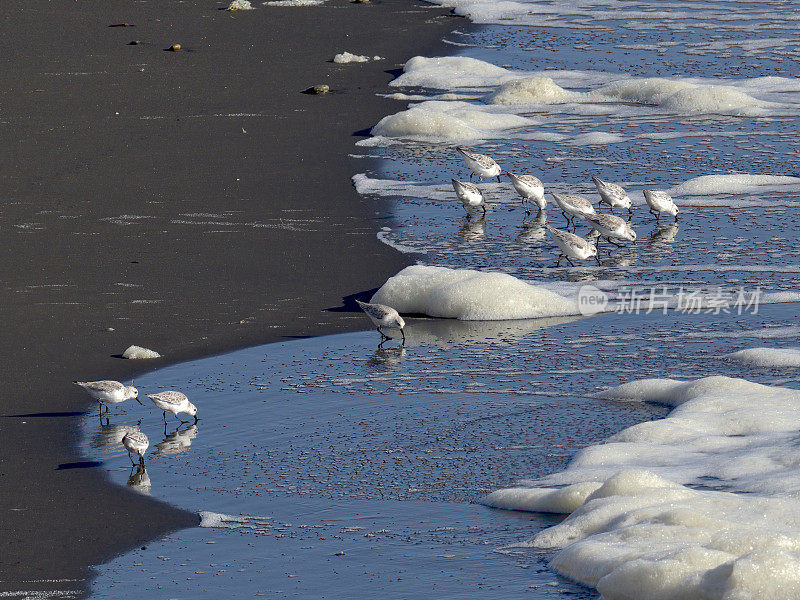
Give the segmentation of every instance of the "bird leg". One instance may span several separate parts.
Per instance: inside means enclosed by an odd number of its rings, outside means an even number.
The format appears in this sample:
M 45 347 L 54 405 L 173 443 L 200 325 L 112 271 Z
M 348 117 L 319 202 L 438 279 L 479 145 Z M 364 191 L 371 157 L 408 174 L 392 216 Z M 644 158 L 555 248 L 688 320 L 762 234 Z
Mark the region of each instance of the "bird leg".
M 132 466 L 135 466 L 135 464 L 131 456 L 131 454 L 132 453 L 128 452 L 128 455 L 131 462 Z
M 501 183 L 501 179 L 499 175 L 498 174 L 497 179 L 498 183 Z
M 403 328 L 400 328 L 400 330 L 402 337 L 402 344 L 400 345 L 405 345 L 406 339 Z

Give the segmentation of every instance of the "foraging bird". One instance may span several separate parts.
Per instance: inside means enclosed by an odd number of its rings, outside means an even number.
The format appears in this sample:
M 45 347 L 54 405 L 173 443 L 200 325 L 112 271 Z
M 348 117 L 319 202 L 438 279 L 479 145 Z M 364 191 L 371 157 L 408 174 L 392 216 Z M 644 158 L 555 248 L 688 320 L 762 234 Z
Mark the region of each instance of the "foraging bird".
M 122 438 L 122 443 L 128 452 L 133 465 L 133 460 L 130 455 L 134 453 L 138 455 L 141 463 L 143 462 L 143 456 L 149 446 L 149 441 L 146 435 L 140 431 L 130 431 Z
M 632 215 L 632 203 L 625 190 L 617 184 L 603 181 L 597 177 L 591 176 L 601 198 L 600 202 L 608 204 L 613 214 L 614 207 L 628 208 L 629 215 Z
M 576 216 L 581 217 L 588 215 L 595 214 L 595 210 L 592 204 L 586 199 L 577 195 L 560 194 L 550 193 L 556 204 L 561 210 L 567 220 L 574 222 L 573 218 Z
M 478 187 L 470 182 L 462 182 L 452 178 L 452 184 L 458 198 L 462 203 L 468 217 L 470 208 L 480 206 L 483 210 L 483 215 L 486 215 L 486 206 L 484 198 Z
M 495 160 L 488 156 L 475 153 L 471 153 L 459 147 L 455 148 L 462 156 L 471 172 L 470 177 L 470 181 L 474 173 L 481 177 L 497 177 L 498 184 L 500 181 L 501 168 Z
M 628 223 L 620 217 L 609 214 L 592 214 L 583 216 L 589 223 L 601 236 L 605 237 L 613 244 L 613 239 L 635 242 L 636 238 L 636 233 Z
M 678 209 L 673 200 L 665 191 L 658 191 L 644 190 L 643 193 L 650 213 L 655 215 L 659 224 L 660 213 L 664 212 L 673 216 L 676 222 L 678 221 L 677 217 Z
M 525 174 L 519 175 L 509 171 L 507 174 L 514 188 L 522 198 L 522 205 L 528 215 L 530 212 L 526 203 L 531 200 L 535 203 L 540 211 L 546 207 L 546 201 L 544 195 L 544 187 L 542 182 L 534 176 Z
M 166 412 L 168 411 L 174 414 L 177 419 L 183 422 L 178 416 L 179 413 L 186 413 L 195 418 L 195 424 L 198 420 L 197 415 L 197 407 L 189 401 L 186 395 L 177 391 L 166 391 L 154 394 L 148 394 L 147 397 L 151 399 L 156 406 L 163 411 L 164 420 L 166 423 Z
M 572 233 L 556 229 L 549 225 L 546 225 L 547 230 L 550 234 L 553 240 L 562 252 L 558 259 L 556 266 L 558 266 L 562 257 L 566 259 L 573 267 L 572 259 L 583 260 L 592 257 L 597 257 L 597 251 L 596 246 L 583 238 Z
M 356 300 L 359 306 L 376 327 L 382 338 L 389 339 L 390 337 L 383 332 L 382 328 L 386 327 L 391 328 L 398 328 L 402 334 L 403 343 L 405 343 L 405 336 L 404 332 L 405 322 L 398 312 L 398 311 L 385 305 L 368 303 Z
M 118 381 L 108 380 L 101 380 L 88 382 L 74 381 L 72 382 L 81 387 L 94 399 L 100 404 L 100 413 L 102 414 L 103 405 L 106 405 L 106 413 L 109 409 L 108 404 L 117 404 L 131 398 L 135 399 L 142 404 L 138 397 L 138 390 L 133 386 L 126 386 Z

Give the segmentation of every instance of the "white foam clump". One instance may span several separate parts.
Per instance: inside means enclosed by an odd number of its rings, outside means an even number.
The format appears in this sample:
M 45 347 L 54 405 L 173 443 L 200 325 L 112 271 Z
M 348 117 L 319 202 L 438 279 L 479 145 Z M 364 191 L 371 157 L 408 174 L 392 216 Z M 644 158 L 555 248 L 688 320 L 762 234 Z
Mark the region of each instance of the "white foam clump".
M 800 178 L 789 176 L 761 175 L 742 173 L 737 174 L 713 175 L 700 176 L 689 180 L 672 189 L 671 193 L 675 195 L 705 195 L 728 194 L 744 194 L 761 193 L 773 191 L 800 191 Z
M 755 98 L 733 86 L 713 85 L 700 85 L 684 80 L 673 80 L 662 78 L 649 78 L 637 79 L 633 78 L 612 83 L 596 90 L 595 94 L 640 103 L 660 106 L 668 110 L 680 113 L 706 113 L 744 115 L 759 114 L 772 104 Z
M 485 87 L 498 85 L 519 78 L 519 75 L 503 68 L 484 61 L 468 57 L 427 57 L 417 56 L 408 60 L 403 67 L 403 74 L 391 82 L 390 86 L 403 87 L 418 87 L 444 89 Z
M 757 347 L 743 350 L 723 355 L 723 357 L 736 362 L 762 367 L 800 367 L 800 347 L 782 348 Z
M 275 6 L 290 6 L 294 7 L 313 6 L 317 6 L 323 4 L 325 0 L 271 0 L 263 3 L 264 5 Z
M 333 62 L 338 64 L 359 63 L 369 62 L 371 60 L 381 60 L 381 56 L 375 56 L 371 58 L 368 56 L 362 55 L 358 55 L 345 51 L 334 56 Z
M 577 146 L 608 145 L 626 141 L 626 138 L 617 134 L 606 132 L 599 131 L 595 132 L 590 132 L 578 135 L 567 141 L 571 145 Z
M 122 357 L 126 359 L 149 359 L 160 358 L 161 356 L 158 352 L 135 345 L 131 345 L 123 352 Z
M 631 382 L 604 392 L 601 397 L 662 403 L 674 408 L 666 418 L 630 427 L 601 444 L 581 450 L 565 471 L 488 495 L 485 503 L 507 509 L 571 512 L 570 516 L 521 545 L 559 550 L 551 565 L 563 575 L 597 589 L 605 600 L 685 600 L 690 599 L 727 600 L 800 598 L 800 391 L 724 377 L 709 377 L 693 381 L 650 379 Z
M 550 77 L 536 76 L 509 81 L 501 85 L 499 89 L 488 96 L 485 100 L 491 104 L 516 105 L 521 104 L 551 104 L 564 102 L 577 95 L 559 86 Z
M 243 10 L 252 10 L 255 8 L 251 4 L 249 0 L 233 0 L 226 9 L 230 11 Z
M 497 131 L 527 126 L 534 123 L 527 118 L 512 114 L 490 112 L 483 107 L 463 102 L 428 101 L 415 105 L 408 109 L 381 119 L 371 130 L 372 135 L 381 137 L 432 140 L 455 140 L 478 139 L 489 137 Z
M 422 313 L 433 317 L 452 318 L 471 321 L 490 320 L 525 319 L 579 314 L 576 301 L 559 295 L 541 286 L 529 283 L 503 273 L 489 273 L 471 270 L 417 265 L 407 267 L 391 278 L 376 292 L 370 301 L 390 306 L 402 313 Z

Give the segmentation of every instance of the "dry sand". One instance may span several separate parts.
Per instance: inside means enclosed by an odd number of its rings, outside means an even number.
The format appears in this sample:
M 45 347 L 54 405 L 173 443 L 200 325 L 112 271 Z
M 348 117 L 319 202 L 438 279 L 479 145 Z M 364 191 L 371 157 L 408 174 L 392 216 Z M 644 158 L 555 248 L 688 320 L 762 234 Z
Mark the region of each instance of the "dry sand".
M 100 468 L 78 454 L 78 416 L 95 408 L 72 379 L 124 379 L 156 366 L 294 336 L 366 327 L 362 315 L 323 311 L 349 294 L 374 288 L 406 264 L 405 258 L 375 240 L 387 207 L 364 202 L 355 193 L 348 178 L 364 165 L 348 158 L 358 133 L 401 105 L 375 96 L 393 76 L 387 72 L 415 54 L 445 53 L 437 41 L 452 28 L 466 25 L 436 9 L 407 0 L 354 4 L 341 0 L 310 8 L 268 7 L 255 2 L 256 11 L 226 12 L 224 3 L 114 0 L 90 5 L 33 0 L 9 8 L 2 20 L 3 64 L 0 103 L 2 142 L 0 225 L 5 250 L 0 256 L 3 392 L 0 402 L 0 591 L 27 589 L 87 589 L 91 566 L 173 530 L 197 524 L 197 517 L 107 483 Z M 131 343 L 153 348 L 165 358 L 144 362 L 114 359 Z M 384 61 L 339 66 L 328 61 L 341 51 L 384 56 Z M 325 96 L 303 95 L 300 90 L 325 82 L 335 91 Z M 178 42 L 179 53 L 164 50 Z

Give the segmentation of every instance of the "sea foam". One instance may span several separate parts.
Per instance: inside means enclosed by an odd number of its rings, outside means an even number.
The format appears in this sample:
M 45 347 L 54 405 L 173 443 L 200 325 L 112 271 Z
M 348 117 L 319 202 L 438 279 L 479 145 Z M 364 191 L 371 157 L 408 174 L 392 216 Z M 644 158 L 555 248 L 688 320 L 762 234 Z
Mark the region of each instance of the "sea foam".
M 540 533 L 521 546 L 557 549 L 552 566 L 567 577 L 596 588 L 606 600 L 682 600 L 693 598 L 724 600 L 755 598 L 779 599 L 800 597 L 800 453 L 797 448 L 800 441 L 800 391 L 724 377 L 709 377 L 693 381 L 654 379 L 634 381 L 602 393 L 606 398 L 663 403 L 674 408 L 666 418 L 628 428 L 601 444 L 581 450 L 564 472 L 492 493 L 483 500 L 486 504 L 508 509 L 572 513 L 563 522 Z
M 531 125 L 532 121 L 519 115 L 500 113 L 492 114 L 483 107 L 463 102 L 427 101 L 395 114 L 382 118 L 371 130 L 371 135 L 381 137 L 432 140 L 456 140 L 479 139 L 491 137 L 498 131 Z
M 760 367 L 776 368 L 785 367 L 800 367 L 800 347 L 782 348 L 757 347 L 743 350 L 723 355 L 723 357 L 733 361 Z
M 433 317 L 452 318 L 463 320 L 489 320 L 528 319 L 579 314 L 576 301 L 560 295 L 536 284 L 526 282 L 504 273 L 489 273 L 471 270 L 416 265 L 407 267 L 388 280 L 372 297 L 371 302 L 388 305 L 403 313 L 422 313 Z

